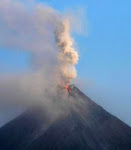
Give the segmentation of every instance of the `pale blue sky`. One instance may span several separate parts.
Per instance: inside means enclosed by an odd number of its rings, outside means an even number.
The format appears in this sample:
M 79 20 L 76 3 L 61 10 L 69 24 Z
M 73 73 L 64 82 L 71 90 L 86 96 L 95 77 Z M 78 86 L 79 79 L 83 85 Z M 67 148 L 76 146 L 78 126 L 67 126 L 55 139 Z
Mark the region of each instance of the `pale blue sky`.
M 94 0 L 40 0 L 43 2 L 62 12 L 69 9 L 72 10 L 79 8 L 83 8 L 85 11 L 85 16 L 88 22 L 88 24 L 85 29 L 86 33 L 88 30 L 88 37 L 80 35 L 74 35 L 75 40 L 77 44 L 78 50 L 80 54 L 80 58 L 79 63 L 77 66 L 78 72 L 78 77 L 83 79 L 89 81 L 90 83 L 84 91 L 90 95 L 97 103 L 101 105 L 107 110 L 115 115 L 124 121 L 131 125 L 131 62 L 131 1 L 129 0 Z M 23 72 L 29 68 L 29 61 L 30 57 L 28 53 L 16 51 L 16 52 L 8 50 L 8 51 L 1 47 L 0 50 L 0 73 L 15 72 Z

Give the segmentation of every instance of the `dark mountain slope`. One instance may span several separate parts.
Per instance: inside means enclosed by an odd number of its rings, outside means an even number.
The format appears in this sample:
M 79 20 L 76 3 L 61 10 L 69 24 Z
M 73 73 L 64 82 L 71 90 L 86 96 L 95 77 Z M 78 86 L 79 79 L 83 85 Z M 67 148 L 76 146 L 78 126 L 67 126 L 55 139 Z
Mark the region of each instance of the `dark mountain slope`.
M 42 127 L 46 126 L 45 120 L 46 122 L 47 120 L 47 119 L 44 115 L 43 110 L 33 109 L 33 111 L 31 110 L 29 110 L 7 124 L 0 129 L 0 150 L 22 150 L 34 140 L 34 139 L 42 132 L 40 131 L 45 129 Z
M 70 113 L 66 116 L 58 119 L 51 124 L 47 126 L 49 121 L 45 112 L 41 109 L 33 109 L 24 113 L 24 114 L 9 123 L 0 129 L 0 150 L 131 150 L 131 128 L 127 125 L 112 115 L 107 112 L 101 107 L 95 103 L 86 96 L 78 89 L 73 85 L 69 87 L 73 90 L 70 96 L 73 100 L 74 107 Z
M 73 114 L 67 118 L 63 120 L 59 121 L 48 128 L 48 130 L 31 145 L 28 149 L 29 150 L 41 149 L 52 150 L 86 150 L 86 149 L 90 150 L 94 149 L 101 150 L 101 149 L 93 134 L 89 128 L 85 126 L 84 122 L 75 114 Z

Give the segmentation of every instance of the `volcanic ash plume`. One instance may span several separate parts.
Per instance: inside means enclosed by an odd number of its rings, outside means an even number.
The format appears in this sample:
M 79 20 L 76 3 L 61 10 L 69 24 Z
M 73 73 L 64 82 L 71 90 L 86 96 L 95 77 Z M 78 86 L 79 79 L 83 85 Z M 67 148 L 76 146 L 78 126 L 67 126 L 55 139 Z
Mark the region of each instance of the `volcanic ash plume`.
M 71 18 L 67 15 L 62 14 L 56 10 L 48 6 L 38 2 L 34 1 L 27 1 L 29 2 L 18 0 L 0 0 L 0 48 L 15 51 L 23 51 L 28 54 L 29 54 L 30 58 L 28 61 L 29 65 L 29 70 L 21 74 L 21 73 L 17 76 L 8 74 L 7 77 L 9 81 L 2 79 L 6 77 L 0 77 L 0 82 L 4 81 L 3 85 L 0 85 L 0 99 L 7 96 L 10 98 L 4 98 L 5 99 L 12 99 L 11 101 L 19 99 L 25 103 L 26 100 L 30 102 L 35 101 L 43 101 L 48 104 L 49 99 L 54 98 L 54 95 L 59 95 L 59 87 L 66 87 L 76 77 L 77 73 L 75 67 L 78 61 L 78 54 L 73 46 L 74 42 L 71 37 L 70 30 L 71 26 L 70 25 L 74 18 Z M 47 94 L 47 92 L 50 97 L 45 98 Z M 18 89 L 17 93 L 14 89 Z M 8 95 L 9 91 L 12 93 Z M 6 92 L 1 92 L 3 90 Z M 12 98 L 9 97 L 12 95 Z
M 69 84 L 72 80 L 73 79 L 76 77 L 77 73 L 75 67 L 76 63 L 77 65 L 78 59 L 79 57 L 77 52 L 75 50 L 73 46 L 73 40 L 70 35 L 69 21 L 66 19 L 64 20 L 63 20 L 61 24 L 61 28 L 57 29 L 56 34 L 57 41 L 59 52 L 57 57 L 60 68 L 61 76 L 64 86 L 65 85 Z

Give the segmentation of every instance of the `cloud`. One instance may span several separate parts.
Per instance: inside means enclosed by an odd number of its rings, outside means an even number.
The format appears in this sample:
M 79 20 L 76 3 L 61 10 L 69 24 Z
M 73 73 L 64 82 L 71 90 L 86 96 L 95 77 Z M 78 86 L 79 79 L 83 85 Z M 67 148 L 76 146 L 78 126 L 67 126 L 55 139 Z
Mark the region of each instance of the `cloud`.
M 41 3 L 37 3 L 34 1 L 28 1 L 28 4 L 26 1 L 14 0 L 1 0 L 0 3 L 0 46 L 8 48 L 11 50 L 29 51 L 32 56 L 32 72 L 30 73 L 22 74 L 18 76 L 14 76 L 0 77 L 0 102 L 1 106 L 8 104 L 22 104 L 28 105 L 42 103 L 47 110 L 56 114 L 63 111 L 69 107 L 69 103 L 61 100 L 67 98 L 67 93 L 65 92 L 63 93 L 65 85 L 70 83 L 77 75 L 75 67 L 78 61 L 78 54 L 74 47 L 74 41 L 71 36 L 71 32 L 70 23 L 72 19 L 63 14 L 61 14 L 57 11 L 50 7 Z

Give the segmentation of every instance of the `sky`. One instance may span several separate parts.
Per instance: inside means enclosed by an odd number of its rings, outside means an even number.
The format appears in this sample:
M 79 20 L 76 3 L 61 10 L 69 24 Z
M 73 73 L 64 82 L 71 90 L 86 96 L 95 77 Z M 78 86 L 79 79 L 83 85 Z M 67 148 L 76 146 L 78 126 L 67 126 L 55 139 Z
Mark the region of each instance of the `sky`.
M 83 10 L 83 14 L 84 16 L 82 20 L 83 22 L 83 34 L 73 34 L 73 38 L 75 39 L 77 49 L 80 55 L 80 59 L 77 68 L 78 72 L 78 76 L 83 82 L 84 86 L 79 87 L 97 103 L 103 107 L 108 111 L 122 120 L 131 126 L 131 62 L 131 41 L 130 43 L 131 35 L 131 10 L 130 12 L 131 0 L 98 0 L 47 0 L 38 0 L 51 6 L 61 12 L 70 11 L 74 12 L 78 10 Z M 30 68 L 30 61 L 31 57 L 29 53 L 22 51 L 11 51 L 0 46 L 0 74 L 4 75 L 3 74 L 24 72 Z

